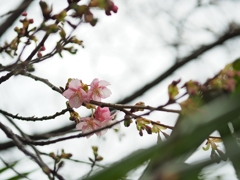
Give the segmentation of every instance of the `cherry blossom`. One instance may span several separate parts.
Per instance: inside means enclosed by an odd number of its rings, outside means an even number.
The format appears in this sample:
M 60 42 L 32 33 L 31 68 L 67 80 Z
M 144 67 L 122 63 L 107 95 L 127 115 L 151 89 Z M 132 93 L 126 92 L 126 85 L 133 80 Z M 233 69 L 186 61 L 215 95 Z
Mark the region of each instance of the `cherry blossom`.
M 102 107 L 104 108 L 98 107 L 95 112 L 94 115 L 97 120 L 101 122 L 108 121 L 112 120 L 114 118 L 114 114 L 112 117 L 110 111 L 108 107 Z
M 116 114 L 117 113 L 115 113 L 111 115 L 111 113 L 108 107 L 102 107 L 104 108 L 98 107 L 95 112 L 94 115 L 95 119 L 101 122 L 101 126 L 104 127 L 105 127 L 116 122 L 114 119 Z M 115 125 L 114 124 L 114 129 L 118 129 L 120 128 L 119 124 Z M 101 133 L 104 134 L 107 132 L 107 129 L 106 129 Z
M 115 114 L 113 115 L 112 116 L 108 107 L 103 107 L 105 108 L 98 107 L 95 112 L 94 115 L 94 117 L 88 117 L 80 118 L 80 124 L 79 122 L 76 126 L 76 129 L 81 130 L 82 130 L 83 133 L 87 133 L 93 131 L 107 126 L 116 121 L 112 121 L 114 118 Z M 107 128 L 105 129 L 94 133 L 98 136 L 104 135 L 107 131 L 108 130 Z M 86 137 L 89 138 L 92 134 L 91 134 Z
M 77 108 L 81 106 L 83 102 L 89 102 L 89 97 L 86 91 L 83 90 L 83 84 L 81 80 L 77 79 L 73 79 L 69 82 L 68 89 L 63 92 L 63 96 L 68 99 L 69 99 L 69 105 L 73 108 Z
M 111 84 L 104 80 L 98 80 L 96 77 L 92 82 L 90 86 L 91 86 L 90 90 L 88 92 L 89 97 L 91 100 L 100 101 L 105 98 L 109 97 L 111 95 L 111 91 L 105 86 L 107 86 Z
M 95 119 L 96 118 L 88 117 L 83 117 L 85 118 L 80 118 L 80 123 L 77 124 L 76 127 L 77 130 L 82 130 L 82 133 L 86 133 L 91 132 L 97 129 L 101 128 L 101 122 Z M 94 133 L 98 136 L 102 135 L 104 133 L 101 131 Z M 89 134 L 91 135 L 85 136 L 88 138 L 92 135 L 94 134 Z

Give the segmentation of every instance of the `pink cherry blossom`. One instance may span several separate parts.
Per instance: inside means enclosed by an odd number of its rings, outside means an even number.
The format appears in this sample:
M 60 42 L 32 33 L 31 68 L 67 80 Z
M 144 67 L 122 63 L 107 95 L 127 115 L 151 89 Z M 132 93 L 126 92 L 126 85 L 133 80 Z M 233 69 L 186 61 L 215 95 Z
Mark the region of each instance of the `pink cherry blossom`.
M 83 102 L 89 102 L 89 97 L 86 91 L 85 92 L 82 88 L 83 85 L 81 80 L 77 79 L 74 79 L 69 82 L 68 89 L 63 92 L 63 96 L 68 99 L 69 99 L 69 105 L 73 108 L 77 108 L 81 106 Z
M 117 121 L 112 121 L 114 118 L 115 114 L 113 115 L 112 116 L 108 107 L 103 107 L 105 108 L 98 107 L 95 112 L 94 115 L 94 117 L 88 117 L 80 118 L 80 124 L 79 122 L 76 126 L 76 129 L 81 130 L 82 130 L 83 133 L 86 133 L 91 132 L 96 130 L 107 126 Z M 108 129 L 107 128 L 102 130 L 94 133 L 97 135 L 98 136 L 104 135 L 106 133 Z M 92 134 L 91 134 L 86 137 L 89 138 Z
M 106 81 L 102 80 L 98 80 L 96 77 L 92 82 L 90 86 L 91 86 L 90 90 L 88 92 L 89 97 L 91 100 L 100 101 L 101 101 L 102 97 L 103 99 L 109 97 L 111 95 L 111 91 L 105 86 L 107 86 L 111 84 Z
M 113 115 L 112 117 L 110 111 L 108 107 L 102 107 L 104 108 L 98 107 L 95 112 L 94 115 L 97 120 L 101 122 L 108 121 L 112 120 L 114 117 Z
M 85 117 L 80 119 L 80 124 L 79 122 L 76 126 L 76 129 L 81 130 L 82 130 L 83 133 L 87 133 L 98 129 L 101 128 L 102 128 L 102 126 L 101 122 L 95 119 L 96 118 L 89 117 Z M 94 133 L 98 136 L 100 136 L 106 133 L 107 132 L 107 128 L 106 130 L 104 130 L 96 132 Z M 86 137 L 88 138 L 92 135 L 94 134 L 91 134 Z
M 115 113 L 111 115 L 111 113 L 108 107 L 103 107 L 105 108 L 98 107 L 95 112 L 94 115 L 95 119 L 101 122 L 101 126 L 104 127 L 105 127 L 112 124 L 116 122 L 116 120 L 114 120 L 116 113 Z M 120 128 L 119 124 L 115 125 L 114 124 L 114 129 L 118 129 Z M 104 134 L 107 132 L 107 129 L 105 129 Z

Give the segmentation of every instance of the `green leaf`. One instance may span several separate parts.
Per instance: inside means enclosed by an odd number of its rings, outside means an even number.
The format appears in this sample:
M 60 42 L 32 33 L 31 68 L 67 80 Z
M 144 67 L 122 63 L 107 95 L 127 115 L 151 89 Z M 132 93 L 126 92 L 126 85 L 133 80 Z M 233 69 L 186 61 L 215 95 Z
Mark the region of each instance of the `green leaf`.
M 9 167 L 5 167 L 1 169 L 0 170 L 0 174 L 9 169 Z M 19 161 L 16 161 L 14 162 L 8 166 L 13 167 L 19 162 Z
M 33 171 L 22 173 L 20 174 L 7 179 L 5 180 L 20 180 L 24 178 L 22 177 L 25 177 Z
M 233 62 L 233 68 L 236 70 L 240 70 L 240 58 L 236 60 Z

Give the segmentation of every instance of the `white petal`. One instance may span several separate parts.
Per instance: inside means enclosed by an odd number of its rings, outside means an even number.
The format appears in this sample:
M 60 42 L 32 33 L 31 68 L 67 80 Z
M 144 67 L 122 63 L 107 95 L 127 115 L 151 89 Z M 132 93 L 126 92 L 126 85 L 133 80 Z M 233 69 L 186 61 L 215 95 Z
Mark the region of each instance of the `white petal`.
M 73 108 L 77 108 L 81 106 L 82 105 L 82 101 L 80 99 L 78 95 L 76 95 L 72 96 L 69 100 L 69 105 Z
M 106 86 L 110 85 L 110 83 L 104 80 L 100 80 L 99 82 L 99 86 Z
M 69 88 L 78 89 L 78 87 L 80 87 L 82 85 L 79 79 L 74 79 L 72 80 L 71 80 L 69 84 Z
M 108 88 L 105 88 L 100 91 L 101 95 L 101 98 L 105 98 L 109 97 L 112 93 L 111 92 Z

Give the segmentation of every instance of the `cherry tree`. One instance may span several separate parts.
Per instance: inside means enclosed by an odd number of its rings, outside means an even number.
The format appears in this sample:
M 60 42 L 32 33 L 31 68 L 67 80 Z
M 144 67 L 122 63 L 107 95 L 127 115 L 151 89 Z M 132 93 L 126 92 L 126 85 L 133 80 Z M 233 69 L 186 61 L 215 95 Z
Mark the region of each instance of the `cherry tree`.
M 122 9 L 133 19 L 132 13 L 145 15 L 132 23 L 138 23 L 138 20 L 148 17 L 148 13 L 164 13 L 171 17 L 175 28 L 176 38 L 162 40 L 166 46 L 171 46 L 176 56 L 175 63 L 156 78 L 151 78 L 151 82 L 145 83 L 132 94 L 121 99 L 111 99 L 115 94 L 114 89 L 122 89 L 123 93 L 129 94 L 127 86 L 134 86 L 134 84 L 117 81 L 98 77 L 86 77 L 94 70 L 93 66 L 85 71 L 84 62 L 73 64 L 68 58 L 78 56 L 78 51 L 84 51 L 85 43 L 78 32 L 80 28 L 92 28 L 85 33 L 91 33 L 101 23 L 101 19 L 109 19 L 118 16 L 121 11 L 117 1 L 105 0 L 93 0 L 85 2 L 78 0 L 68 0 L 63 2 L 63 8 L 45 1 L 39 1 L 36 6 L 41 13 L 41 21 L 28 12 L 31 8 L 32 1 L 25 0 L 17 9 L 2 15 L 8 17 L 0 28 L 0 36 L 5 40 L 0 46 L 2 57 L 0 67 L 1 73 L 0 82 L 2 89 L 6 88 L 4 84 L 12 83 L 10 91 L 18 90 L 17 97 L 12 92 L 10 97 L 4 98 L 4 91 L 1 91 L 3 104 L 0 109 L 1 116 L 0 128 L 5 139 L 0 145 L 2 164 L 0 170 L 5 179 L 34 179 L 38 178 L 57 179 L 127 179 L 133 175 L 135 179 L 204 179 L 203 169 L 211 164 L 231 163 L 236 177 L 239 177 L 239 163 L 237 159 L 239 155 L 239 108 L 240 64 L 239 53 L 216 72 L 203 80 L 185 79 L 180 76 L 174 77 L 164 85 L 165 93 L 163 101 L 159 100 L 158 90 L 147 97 L 155 100 L 151 105 L 142 95 L 165 80 L 172 74 L 191 61 L 232 39 L 237 39 L 240 34 L 239 24 L 233 21 L 228 23 L 224 31 L 217 32 L 204 26 L 204 31 L 211 32 L 216 37 L 209 42 L 200 44 L 196 43 L 191 50 L 192 43 L 184 43 L 185 33 L 190 31 L 188 26 L 192 23 L 189 19 L 201 8 L 207 8 L 211 6 L 221 9 L 222 4 L 215 1 L 204 2 L 196 1 L 192 10 L 184 13 L 181 20 L 176 19 L 174 14 L 162 7 L 158 7 L 149 2 L 150 8 L 141 1 L 137 3 L 146 10 L 135 13 L 134 5 L 126 1 L 126 5 L 134 9 Z M 120 151 L 114 150 L 114 146 L 109 143 L 105 150 L 110 151 L 102 153 L 100 142 L 114 134 L 120 139 L 117 143 L 121 146 L 121 139 L 128 138 L 121 131 L 128 131 L 137 136 L 129 146 L 134 146 L 144 138 L 151 138 L 154 143 L 143 149 L 138 149 L 128 155 L 117 155 Z M 58 71 L 59 77 L 67 71 L 75 74 L 67 79 L 51 82 L 51 76 L 45 78 L 44 73 L 45 68 L 54 73 L 61 65 L 62 61 L 69 61 L 63 67 L 65 71 Z M 49 115 L 43 109 L 56 104 L 49 104 L 47 99 L 56 96 L 58 100 L 57 111 Z M 11 106 L 17 104 L 13 101 L 19 96 L 29 100 L 21 101 L 25 110 L 15 113 L 11 111 Z M 200 157 L 201 161 L 192 163 L 188 161 L 196 151 L 206 154 L 207 158 Z M 174 114 L 175 122 L 163 121 L 162 113 Z M 27 85 L 24 78 L 22 84 L 16 82 L 23 77 L 36 80 Z M 109 163 L 103 162 L 113 153 L 117 153 L 116 158 Z M 8 30 L 13 34 L 10 39 L 4 39 L 3 34 Z M 32 113 L 37 106 L 41 111 L 42 117 Z M 83 77 L 76 77 L 76 70 L 87 75 Z M 95 138 L 96 145 L 83 144 L 91 141 L 91 138 Z M 80 151 L 74 148 L 83 145 L 86 150 Z M 43 104 L 35 106 L 36 100 L 43 100 Z M 141 173 L 136 175 L 133 171 L 140 167 Z M 22 86 L 26 86 L 27 92 L 19 90 Z M 43 72 L 42 76 L 36 75 L 41 68 Z M 46 64 L 55 58 L 57 60 L 50 65 Z M 10 27 L 18 18 L 15 28 Z M 110 21 L 104 30 L 112 26 Z M 107 70 L 114 69 L 105 64 Z M 174 9 L 174 5 L 165 5 Z M 46 90 L 41 93 L 43 85 Z M 41 133 L 33 132 L 41 129 Z M 11 147 L 15 152 L 8 151 Z M 27 93 L 33 91 L 33 96 Z M 82 169 L 79 174 L 76 169 Z M 236 3 L 229 1 L 232 6 Z M 58 121 L 61 117 L 64 122 Z M 118 32 L 113 32 L 116 37 Z M 174 24 L 174 20 L 180 24 Z M 68 170 L 74 171 L 69 174 Z M 35 130 L 31 130 L 35 125 Z

